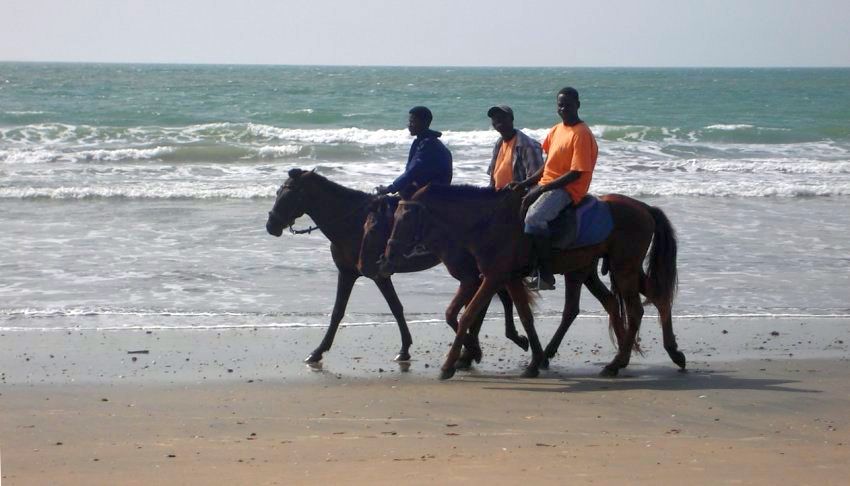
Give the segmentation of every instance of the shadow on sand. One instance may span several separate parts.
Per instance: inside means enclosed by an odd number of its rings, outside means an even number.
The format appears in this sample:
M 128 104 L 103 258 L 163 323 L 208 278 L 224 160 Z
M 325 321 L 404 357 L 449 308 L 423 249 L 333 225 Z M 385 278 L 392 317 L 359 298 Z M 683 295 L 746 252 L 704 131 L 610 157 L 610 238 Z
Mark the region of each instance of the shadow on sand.
M 792 386 L 800 381 L 785 379 L 758 378 L 735 376 L 738 372 L 734 370 L 717 370 L 695 369 L 683 372 L 664 366 L 624 369 L 619 376 L 614 378 L 599 377 L 595 371 L 550 371 L 535 379 L 507 378 L 503 375 L 478 374 L 476 373 L 464 376 L 462 382 L 496 385 L 483 387 L 486 389 L 531 392 L 579 393 L 584 392 L 643 390 L 670 391 L 747 390 L 795 393 L 821 393 L 820 390 L 797 388 Z

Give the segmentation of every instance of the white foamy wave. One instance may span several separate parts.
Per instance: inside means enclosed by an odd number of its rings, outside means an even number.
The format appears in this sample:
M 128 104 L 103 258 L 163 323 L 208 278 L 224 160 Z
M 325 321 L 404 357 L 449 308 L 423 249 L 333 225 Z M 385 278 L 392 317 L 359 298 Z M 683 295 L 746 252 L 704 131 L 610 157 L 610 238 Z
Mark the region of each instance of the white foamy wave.
M 27 150 L 23 149 L 0 150 L 0 161 L 8 163 L 41 163 L 56 162 L 101 161 L 144 160 L 156 159 L 175 151 L 175 147 L 155 147 L 151 148 L 135 148 L 101 149 L 75 151 L 62 151 L 46 149 Z
M 16 116 L 20 116 L 39 115 L 44 114 L 47 112 L 41 111 L 31 111 L 25 110 L 23 111 L 5 111 L 4 113 L 8 115 Z
M 291 156 L 300 154 L 302 147 L 299 145 L 275 145 L 273 146 L 266 146 L 260 147 L 257 151 L 260 158 L 277 158 Z
M 144 183 L 95 186 L 29 187 L 0 187 L 0 199 L 49 199 L 62 200 L 85 199 L 190 199 L 252 199 L 273 197 L 278 186 L 265 184 L 225 185 L 217 185 L 206 183 L 178 182 L 176 183 Z
M 750 129 L 755 127 L 753 125 L 745 124 L 716 124 L 714 125 L 706 126 L 705 129 L 713 130 L 730 131 L 742 129 Z

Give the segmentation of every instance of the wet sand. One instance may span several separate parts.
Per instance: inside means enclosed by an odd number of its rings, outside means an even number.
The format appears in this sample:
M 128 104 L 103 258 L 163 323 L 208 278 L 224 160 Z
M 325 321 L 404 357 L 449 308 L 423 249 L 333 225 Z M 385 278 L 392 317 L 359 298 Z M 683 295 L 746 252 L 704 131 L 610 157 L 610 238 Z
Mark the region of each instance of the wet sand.
M 814 333 L 823 340 L 797 339 L 799 322 L 767 322 L 760 326 L 698 324 L 705 332 L 716 333 L 713 346 L 698 343 L 693 335 L 679 334 L 690 361 L 688 373 L 678 372 L 655 343 L 656 329 L 644 331 L 647 353 L 614 380 L 595 376 L 613 350 L 596 323 L 578 332 L 540 379 L 518 379 L 523 357 L 494 335 L 485 338 L 485 360 L 475 371 L 438 383 L 435 369 L 445 349 L 443 340 L 421 341 L 406 372 L 388 361 L 397 346 L 395 330 L 383 328 L 345 329 L 321 371 L 313 371 L 297 363 L 322 334 L 319 329 L 287 334 L 268 331 L 210 332 L 4 333 L 0 347 L 0 459 L 5 484 L 307 484 L 321 482 L 352 484 L 457 484 L 483 480 L 488 484 L 514 484 L 531 479 L 567 484 L 599 483 L 666 484 L 845 484 L 850 468 L 850 362 L 846 355 L 847 323 L 831 321 Z M 718 343 L 734 332 L 751 354 L 741 361 L 718 355 Z M 582 342 L 583 332 L 594 337 Z

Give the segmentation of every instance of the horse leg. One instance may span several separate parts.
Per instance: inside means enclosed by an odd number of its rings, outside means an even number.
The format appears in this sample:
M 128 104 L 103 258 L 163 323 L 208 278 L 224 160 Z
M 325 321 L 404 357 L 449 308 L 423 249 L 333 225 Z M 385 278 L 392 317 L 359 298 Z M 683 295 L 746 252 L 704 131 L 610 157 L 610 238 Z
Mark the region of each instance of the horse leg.
M 672 361 L 679 366 L 681 370 L 686 370 L 686 359 L 684 354 L 678 350 L 678 346 L 672 325 L 672 310 L 669 304 L 656 304 L 659 314 L 659 319 L 661 324 L 663 336 L 663 343 L 664 347 Z
M 458 327 L 458 316 L 463 308 L 471 299 L 477 289 L 479 281 L 477 279 L 472 281 L 467 281 L 461 280 L 455 295 L 447 308 L 445 312 L 445 319 L 447 323 L 456 334 Z M 459 358 L 460 366 L 455 365 L 460 369 L 466 369 L 470 367 L 472 359 L 470 358 L 468 362 L 462 362 L 463 358 Z M 469 343 L 469 337 L 467 337 L 465 343 L 468 347 Z
M 598 273 L 593 269 L 588 275 L 584 283 L 585 286 L 600 303 L 608 314 L 609 320 L 609 329 L 613 332 L 616 339 L 616 344 L 619 348 L 619 345 L 625 337 L 625 330 L 619 305 L 615 296 L 605 285 L 599 277 Z
M 581 288 L 587 277 L 587 272 L 576 271 L 565 274 L 565 303 L 562 315 L 561 323 L 547 346 L 545 352 L 545 356 L 547 360 L 555 356 L 564 337 L 569 328 L 579 313 L 579 308 Z
M 528 290 L 521 279 L 513 279 L 506 286 L 509 293 L 513 300 L 530 344 L 532 351 L 532 358 L 522 375 L 524 377 L 535 377 L 539 375 L 539 369 L 544 360 L 543 350 L 534 326 L 533 320 L 533 315 L 531 311 Z
M 638 276 L 638 272 L 630 272 L 626 278 L 616 280 L 617 290 L 624 304 L 627 322 L 625 339 L 620 344 L 619 349 L 617 354 L 612 362 L 605 366 L 600 375 L 611 377 L 618 375 L 619 369 L 626 367 L 629 363 L 631 355 L 639 329 L 643 313 L 643 307 L 640 300 Z
M 529 347 L 528 337 L 520 335 L 517 331 L 513 317 L 513 301 L 511 300 L 509 292 L 505 288 L 501 288 L 497 293 L 503 305 L 505 317 L 505 334 L 507 338 L 525 351 L 528 351 Z
M 398 325 L 402 340 L 401 348 L 394 360 L 400 362 L 410 361 L 409 348 L 413 342 L 403 312 L 403 307 L 399 299 L 392 283 L 391 278 L 387 277 L 388 278 L 376 279 L 375 282 L 389 306 L 392 313 Z
M 482 310 L 492 297 L 498 287 L 489 279 L 485 278 L 481 283 L 471 300 L 467 303 L 463 314 L 457 325 L 455 338 L 444 362 L 441 368 L 440 380 L 450 379 L 455 373 L 455 364 L 460 356 L 462 347 L 468 338 L 467 334 L 471 326 Z
M 455 364 L 456 369 L 469 369 L 472 365 L 473 361 L 480 363 L 483 355 L 482 351 L 480 347 L 479 334 L 488 310 L 490 302 L 486 302 L 481 311 L 470 326 L 470 329 L 465 339 L 464 346 L 461 356 Z
M 331 347 L 340 322 L 344 316 L 345 311 L 353 286 L 359 275 L 357 274 L 340 270 L 338 274 L 338 279 L 335 304 L 331 317 L 330 324 L 322 341 L 318 347 L 304 360 L 305 363 L 312 364 L 319 363 L 322 359 L 324 352 L 328 351 Z
M 657 309 L 659 314 L 659 321 L 662 328 L 664 347 L 672 361 L 676 364 L 683 370 L 686 368 L 686 359 L 684 354 L 678 350 L 678 346 L 672 325 L 672 311 L 670 303 L 666 302 L 661 302 L 662 299 L 657 296 L 648 279 L 645 273 L 641 271 L 640 278 L 640 290 L 647 298 Z

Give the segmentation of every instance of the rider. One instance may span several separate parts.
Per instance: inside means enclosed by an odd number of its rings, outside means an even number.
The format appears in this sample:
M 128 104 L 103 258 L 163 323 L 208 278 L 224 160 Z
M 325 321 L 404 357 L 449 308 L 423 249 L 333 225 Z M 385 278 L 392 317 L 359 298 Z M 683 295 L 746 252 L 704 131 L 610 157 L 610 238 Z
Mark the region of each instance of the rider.
M 411 135 L 416 137 L 411 146 L 405 170 L 390 186 L 379 186 L 374 189 L 377 194 L 385 194 L 398 192 L 413 184 L 419 187 L 423 187 L 432 182 L 443 184 L 450 184 L 452 177 L 452 156 L 450 151 L 439 139 L 441 132 L 432 130 L 429 127 L 433 117 L 431 111 L 425 106 L 416 106 L 409 110 L 409 116 L 408 129 Z
M 543 150 L 547 155 L 545 165 L 530 177 L 517 185 L 527 189 L 535 185 L 523 199 L 523 209 L 528 208 L 525 220 L 525 233 L 531 236 L 533 248 L 538 260 L 539 274 L 536 285 L 541 290 L 553 290 L 555 281 L 552 271 L 550 234 L 548 223 L 567 207 L 573 211 L 588 191 L 598 154 L 597 143 L 589 127 L 577 116 L 580 104 L 578 91 L 571 87 L 565 87 L 557 93 L 557 111 L 562 121 L 551 128 L 542 145 Z
M 519 130 L 514 128 L 514 117 L 513 110 L 507 105 L 498 105 L 490 108 L 487 112 L 493 127 L 501 136 L 495 143 L 490 164 L 487 171 L 490 176 L 490 186 L 498 190 L 504 188 L 511 182 L 523 182 L 543 166 L 543 159 L 540 144 Z

